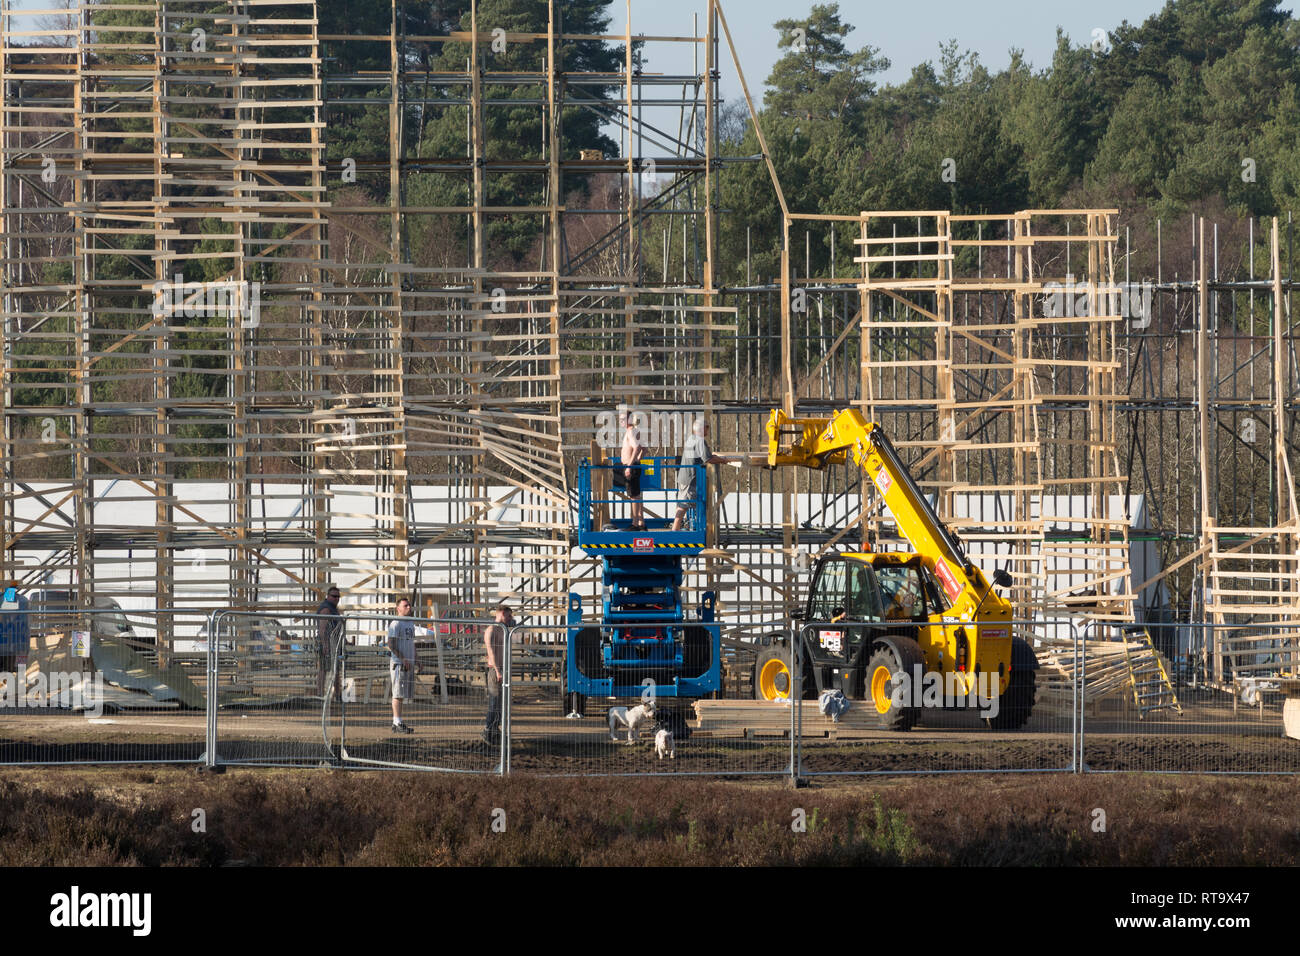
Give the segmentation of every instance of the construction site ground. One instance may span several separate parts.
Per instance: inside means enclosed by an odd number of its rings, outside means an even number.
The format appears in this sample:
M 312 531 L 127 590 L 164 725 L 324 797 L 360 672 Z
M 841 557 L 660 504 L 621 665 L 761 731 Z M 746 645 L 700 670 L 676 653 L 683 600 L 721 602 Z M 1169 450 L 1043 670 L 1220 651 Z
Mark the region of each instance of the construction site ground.
M 480 739 L 484 710 L 482 694 L 453 694 L 447 703 L 429 700 L 407 704 L 406 720 L 416 728 L 410 736 L 394 736 L 387 699 L 347 704 L 345 715 L 332 711 L 323 724 L 319 702 L 300 700 L 279 708 L 223 709 L 218 716 L 218 755 L 222 761 L 263 761 L 310 765 L 330 762 L 327 736 L 337 758 L 463 770 L 493 770 L 499 754 Z M 512 704 L 511 771 L 553 773 L 701 772 L 715 774 L 788 773 L 791 748 L 786 707 L 739 700 L 729 709 L 740 714 L 763 710 L 767 718 L 725 733 L 695 731 L 688 739 L 676 741 L 676 759 L 657 759 L 652 734 L 642 734 L 637 745 L 610 741 L 605 701 L 589 701 L 585 720 L 564 720 L 556 694 L 532 687 Z M 1022 731 L 992 731 L 972 712 L 927 711 L 919 725 L 906 733 L 873 729 L 860 701 L 854 723 L 837 729 L 823 718 L 805 718 L 800 746 L 804 773 L 929 772 L 944 770 L 1057 770 L 1071 767 L 1073 744 L 1070 714 L 1036 714 Z M 1234 709 L 1228 695 L 1207 693 L 1184 701 L 1182 714 L 1158 713 L 1139 721 L 1122 709 L 1085 716 L 1084 761 L 1088 769 L 1124 771 L 1261 772 L 1300 771 L 1300 742 L 1282 736 L 1279 706 Z M 182 710 L 107 712 L 95 719 L 66 712 L 0 709 L 0 762 L 199 760 L 204 751 L 204 713 Z M 704 702 L 715 708 L 734 702 Z

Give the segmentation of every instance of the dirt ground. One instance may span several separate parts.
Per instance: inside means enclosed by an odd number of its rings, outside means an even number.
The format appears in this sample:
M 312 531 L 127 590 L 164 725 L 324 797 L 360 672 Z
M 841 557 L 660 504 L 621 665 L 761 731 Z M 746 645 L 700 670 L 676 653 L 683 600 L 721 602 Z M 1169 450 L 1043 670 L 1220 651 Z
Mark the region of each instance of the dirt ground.
M 323 764 L 390 765 L 477 771 L 496 770 L 501 754 L 479 739 L 485 707 L 482 696 L 454 695 L 447 704 L 419 700 L 407 707 L 406 718 L 417 730 L 406 738 L 392 735 L 387 701 L 348 705 L 346 715 L 332 712 L 323 724 L 318 706 L 305 701 L 283 708 L 221 711 L 218 722 L 219 760 L 310 766 Z M 1187 701 L 1183 715 L 1160 714 L 1142 723 L 1123 713 L 1085 715 L 1084 766 L 1097 771 L 1300 772 L 1300 741 L 1283 737 L 1277 712 L 1234 711 L 1220 699 Z M 535 690 L 514 703 L 511 771 L 563 774 L 621 773 L 790 774 L 792 747 L 787 735 L 712 737 L 698 735 L 676 742 L 676 759 L 657 759 L 650 736 L 633 745 L 610 741 L 602 710 L 578 722 L 561 718 L 557 700 Z M 1037 715 L 1022 732 L 986 730 L 973 714 L 928 714 L 922 724 L 907 733 L 876 731 L 836 740 L 807 736 L 798 745 L 802 774 L 921 773 L 949 770 L 1067 770 L 1075 763 L 1070 719 Z M 108 713 L 97 719 L 49 711 L 0 711 L 0 763 L 199 761 L 204 752 L 205 715 L 181 711 Z

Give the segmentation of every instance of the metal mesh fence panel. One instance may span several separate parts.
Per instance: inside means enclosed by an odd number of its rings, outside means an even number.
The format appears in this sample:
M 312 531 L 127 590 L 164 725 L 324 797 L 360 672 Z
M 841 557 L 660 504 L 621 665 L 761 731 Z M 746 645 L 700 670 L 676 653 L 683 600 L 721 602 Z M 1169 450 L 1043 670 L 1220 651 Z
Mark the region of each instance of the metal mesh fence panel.
M 515 663 L 511 688 L 509 769 L 554 774 L 613 775 L 642 774 L 777 775 L 790 773 L 792 755 L 788 707 L 766 705 L 752 699 L 751 677 L 754 662 L 762 647 L 763 627 L 725 628 L 717 663 L 718 689 L 705 697 L 674 697 L 672 678 L 663 676 L 667 668 L 655 668 L 655 648 L 646 648 L 647 660 L 642 669 L 629 668 L 641 689 L 639 696 L 577 696 L 566 691 L 567 645 L 545 640 L 555 629 L 519 627 L 512 634 L 511 653 Z M 598 662 L 603 636 L 624 625 L 583 625 L 596 633 L 593 648 L 575 647 L 575 654 L 590 654 Z M 638 631 L 667 633 L 674 623 L 641 622 Z
M 215 747 L 213 761 L 227 764 L 379 767 L 490 772 L 500 769 L 500 735 L 489 744 L 483 735 L 488 699 L 484 670 L 483 621 L 423 619 L 393 615 L 305 615 L 269 624 L 263 614 L 220 612 L 212 617 L 217 644 L 208 646 L 217 694 L 214 721 Z M 399 646 L 395 655 L 388 645 L 393 625 Z
M 824 624 L 804 626 L 801 641 L 762 626 L 725 629 L 718 661 L 719 692 L 704 698 L 672 698 L 647 682 L 640 698 L 588 697 L 575 718 L 572 698 L 564 694 L 567 644 L 554 641 L 554 627 L 508 627 L 500 692 L 486 676 L 485 621 L 416 619 L 382 615 L 274 617 L 267 613 L 69 608 L 42 603 L 0 610 L 0 764 L 208 762 L 225 764 L 399 768 L 489 773 L 783 775 L 881 774 L 957 771 L 1142 771 L 1216 773 L 1294 773 L 1300 771 L 1300 628 L 1287 625 L 1091 625 L 1083 637 L 1067 621 L 1012 621 L 1012 634 L 1032 650 L 1036 666 L 1028 717 L 999 722 L 977 692 L 973 706 L 925 694 L 930 661 L 922 660 L 919 697 L 912 686 L 900 693 L 916 719 L 891 727 L 873 695 L 873 655 L 837 674 L 821 654 L 837 637 Z M 411 672 L 398 714 L 393 709 L 394 659 L 387 637 L 394 624 L 409 628 Z M 796 705 L 791 698 L 808 688 L 844 690 L 847 706 L 838 716 L 811 691 Z M 892 661 L 883 687 L 892 701 L 899 667 Z M 656 713 L 638 718 L 630 712 L 652 699 Z
M 1091 771 L 1150 771 L 1212 773 L 1294 773 L 1300 770 L 1300 627 L 1293 625 L 1216 625 L 1200 624 L 1095 628 L 1090 634 L 1084 666 L 1081 742 L 1084 769 Z
M 340 754 L 345 764 L 479 772 L 500 772 L 503 751 L 501 701 L 495 672 L 489 677 L 484 637 L 487 627 L 509 628 L 486 621 L 428 620 L 382 616 L 366 618 L 348 616 L 357 638 L 347 645 L 343 664 L 345 701 L 340 719 Z M 414 629 L 406 659 L 412 664 L 402 669 L 403 650 L 399 645 L 395 655 L 388 647 L 388 635 L 408 625 Z M 398 690 L 410 696 L 400 700 L 400 712 L 393 709 Z
M 124 610 L 115 606 L 89 610 L 51 603 L 38 591 L 29 604 L 0 611 L 0 764 L 117 763 L 199 763 L 205 756 L 207 687 L 205 660 L 188 649 L 191 637 L 203 626 L 204 612 L 179 609 Z
M 996 640 L 1010 635 L 1013 645 L 968 663 L 961 656 L 960 634 L 946 642 L 918 640 L 916 625 L 848 623 L 805 625 L 781 652 L 791 671 L 787 694 L 803 696 L 794 720 L 800 775 L 1016 771 L 1071 771 L 1076 765 L 1077 690 L 1074 628 L 1066 622 L 1016 621 L 996 625 Z M 993 658 L 1010 669 L 1008 677 L 1000 678 Z M 775 655 L 765 666 L 776 673 Z

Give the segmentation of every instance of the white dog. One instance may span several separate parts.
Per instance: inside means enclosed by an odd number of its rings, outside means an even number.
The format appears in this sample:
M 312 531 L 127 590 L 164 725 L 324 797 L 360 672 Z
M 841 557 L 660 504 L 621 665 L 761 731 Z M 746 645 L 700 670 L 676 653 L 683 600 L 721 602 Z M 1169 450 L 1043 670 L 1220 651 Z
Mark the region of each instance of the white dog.
M 671 759 L 675 759 L 675 747 L 673 733 L 669 730 L 665 728 L 657 730 L 655 738 L 655 748 L 659 759 L 663 759 L 666 753 Z
M 617 730 L 620 726 L 627 729 L 627 742 L 632 743 L 636 741 L 637 732 L 642 726 L 654 723 L 655 715 L 655 709 L 653 703 L 645 703 L 630 708 L 621 706 L 611 707 L 608 714 L 608 720 L 611 740 L 618 741 Z

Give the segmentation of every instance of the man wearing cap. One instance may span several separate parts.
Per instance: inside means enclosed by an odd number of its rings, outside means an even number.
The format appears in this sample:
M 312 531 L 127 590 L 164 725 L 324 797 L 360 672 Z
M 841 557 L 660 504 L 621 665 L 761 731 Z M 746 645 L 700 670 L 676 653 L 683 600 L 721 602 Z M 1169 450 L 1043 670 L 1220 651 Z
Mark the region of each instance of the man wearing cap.
M 338 652 L 338 645 L 343 635 L 344 622 L 338 608 L 341 593 L 336 586 L 331 586 L 328 590 L 326 599 L 317 607 L 317 645 L 318 669 L 317 694 L 324 698 L 332 667 L 334 672 L 333 693 L 335 702 L 342 701 L 341 674 L 335 662 Z

